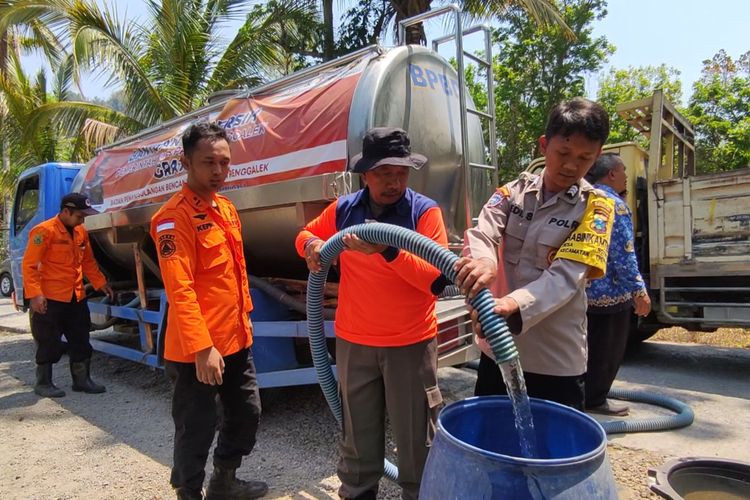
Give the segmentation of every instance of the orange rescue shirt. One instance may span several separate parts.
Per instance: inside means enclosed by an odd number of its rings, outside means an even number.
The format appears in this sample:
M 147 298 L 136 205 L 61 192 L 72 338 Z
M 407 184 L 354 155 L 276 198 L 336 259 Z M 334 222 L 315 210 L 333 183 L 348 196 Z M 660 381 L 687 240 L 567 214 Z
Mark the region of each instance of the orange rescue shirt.
M 344 250 L 339 257 L 341 276 L 339 287 L 339 301 L 336 313 L 335 326 L 336 335 L 352 343 L 377 347 L 392 347 L 409 345 L 435 337 L 437 331 L 435 308 L 436 297 L 431 288 L 441 274 L 435 267 L 413 254 L 400 250 L 394 259 L 389 261 L 381 254 L 366 255 L 360 252 Z M 295 243 L 298 254 L 304 256 L 305 244 L 312 239 L 328 240 L 340 229 L 369 220 L 387 223 L 411 218 L 415 223 L 414 230 L 447 247 L 447 234 L 440 208 L 430 200 L 410 190 L 396 207 L 391 207 L 391 215 L 387 213 L 377 219 L 369 215 L 366 206 L 367 190 L 360 191 L 333 202 L 315 219 L 308 223 L 298 235 Z M 420 214 L 416 214 L 415 205 L 424 204 L 424 199 L 434 204 Z M 342 210 L 342 203 L 347 203 L 347 207 Z
M 222 356 L 228 356 L 252 344 L 252 328 L 249 317 L 252 307 L 243 249 L 240 220 L 235 206 L 225 197 L 216 193 L 212 203 L 207 203 L 184 185 L 181 191 L 168 200 L 151 219 L 151 235 L 156 246 L 163 280 L 169 305 L 168 320 L 165 341 L 165 359 L 178 362 L 195 362 L 195 352 L 214 346 Z
M 23 284 L 25 297 L 29 299 L 42 295 L 48 299 L 63 302 L 71 302 L 74 292 L 78 302 L 85 298 L 83 279 L 84 275 L 97 290 L 106 285 L 106 280 L 99 269 L 94 257 L 87 232 L 83 225 L 79 225 L 74 228 L 72 237 L 59 217 L 55 216 L 35 226 L 30 232 L 27 246 L 22 263 Z

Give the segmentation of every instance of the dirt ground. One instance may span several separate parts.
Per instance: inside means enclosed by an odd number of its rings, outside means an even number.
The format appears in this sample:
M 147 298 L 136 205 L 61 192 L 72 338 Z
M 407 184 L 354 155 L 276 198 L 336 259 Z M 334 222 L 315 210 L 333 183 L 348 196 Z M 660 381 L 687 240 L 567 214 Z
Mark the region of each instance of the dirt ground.
M 66 397 L 54 400 L 37 398 L 33 393 L 33 344 L 28 334 L 0 332 L 0 473 L 0 499 L 163 499 L 175 497 L 168 483 L 172 444 L 172 425 L 169 412 L 170 389 L 162 373 L 137 364 L 96 354 L 93 361 L 94 378 L 107 386 L 107 394 L 91 395 L 71 392 L 66 358 L 56 367 L 55 380 L 68 393 Z M 336 498 L 336 425 L 317 386 L 262 391 L 264 410 L 256 448 L 240 469 L 240 477 L 264 479 L 272 486 L 268 498 L 308 499 Z M 623 498 L 657 498 L 648 488 L 647 469 L 663 464 L 670 456 L 610 443 L 607 454 Z M 441 369 L 440 383 L 447 401 L 455 401 L 471 394 L 475 374 L 468 369 Z M 381 484 L 381 498 L 398 498 L 397 488 L 384 480 Z

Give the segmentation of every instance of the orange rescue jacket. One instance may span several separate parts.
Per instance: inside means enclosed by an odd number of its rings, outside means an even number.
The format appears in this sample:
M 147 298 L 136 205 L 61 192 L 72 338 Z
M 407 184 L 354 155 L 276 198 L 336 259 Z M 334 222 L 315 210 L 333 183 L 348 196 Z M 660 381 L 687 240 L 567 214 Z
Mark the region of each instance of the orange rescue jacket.
M 240 222 L 236 209 L 226 197 L 216 194 L 213 200 L 213 207 L 184 185 L 181 191 L 168 200 L 151 219 L 151 235 L 156 245 L 160 267 L 169 305 L 164 355 L 166 359 L 179 362 L 195 362 L 195 352 L 214 346 L 222 356 L 228 356 L 252 344 L 252 332 L 249 317 L 252 306 L 244 256 Z
M 63 302 L 71 302 L 74 293 L 77 301 L 85 299 L 83 280 L 84 275 L 96 289 L 100 289 L 107 283 L 95 260 L 87 232 L 83 225 L 79 225 L 74 228 L 72 237 L 59 217 L 55 216 L 35 226 L 29 233 L 29 239 L 22 264 L 24 296 L 29 299 L 42 295 L 48 299 Z
M 389 257 L 379 254 L 366 255 L 359 252 L 346 250 L 339 257 L 341 276 L 335 323 L 336 335 L 351 343 L 377 347 L 393 347 L 409 345 L 433 338 L 438 333 L 433 286 L 440 282 L 441 273 L 429 263 L 414 255 L 402 250 Z M 376 220 L 366 208 L 368 192 L 367 188 L 341 198 L 332 203 L 316 218 L 308 223 L 297 236 L 295 243 L 298 254 L 304 257 L 306 244 L 315 239 L 327 240 L 340 229 L 369 220 L 374 220 L 409 227 L 405 220 L 414 224 L 413 230 L 447 247 L 447 235 L 441 211 L 435 202 L 409 189 L 402 200 Z

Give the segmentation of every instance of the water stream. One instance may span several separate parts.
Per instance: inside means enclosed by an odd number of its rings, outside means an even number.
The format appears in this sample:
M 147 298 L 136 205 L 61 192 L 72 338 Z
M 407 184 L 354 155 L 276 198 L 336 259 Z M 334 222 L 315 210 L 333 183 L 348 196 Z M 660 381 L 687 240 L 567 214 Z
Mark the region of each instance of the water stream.
M 507 362 L 498 364 L 501 371 L 512 405 L 515 418 L 515 426 L 518 433 L 521 453 L 524 458 L 539 458 L 537 448 L 537 444 L 535 430 L 528 396 L 524 378 L 519 359 L 515 358 Z

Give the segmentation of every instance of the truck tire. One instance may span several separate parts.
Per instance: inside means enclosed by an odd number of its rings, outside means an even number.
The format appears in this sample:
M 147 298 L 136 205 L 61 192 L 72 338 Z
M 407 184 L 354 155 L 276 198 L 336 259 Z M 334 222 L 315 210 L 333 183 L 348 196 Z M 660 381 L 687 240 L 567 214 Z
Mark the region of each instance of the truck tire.
M 12 278 L 9 274 L 3 273 L 0 277 L 0 294 L 4 297 L 10 297 L 14 289 Z

